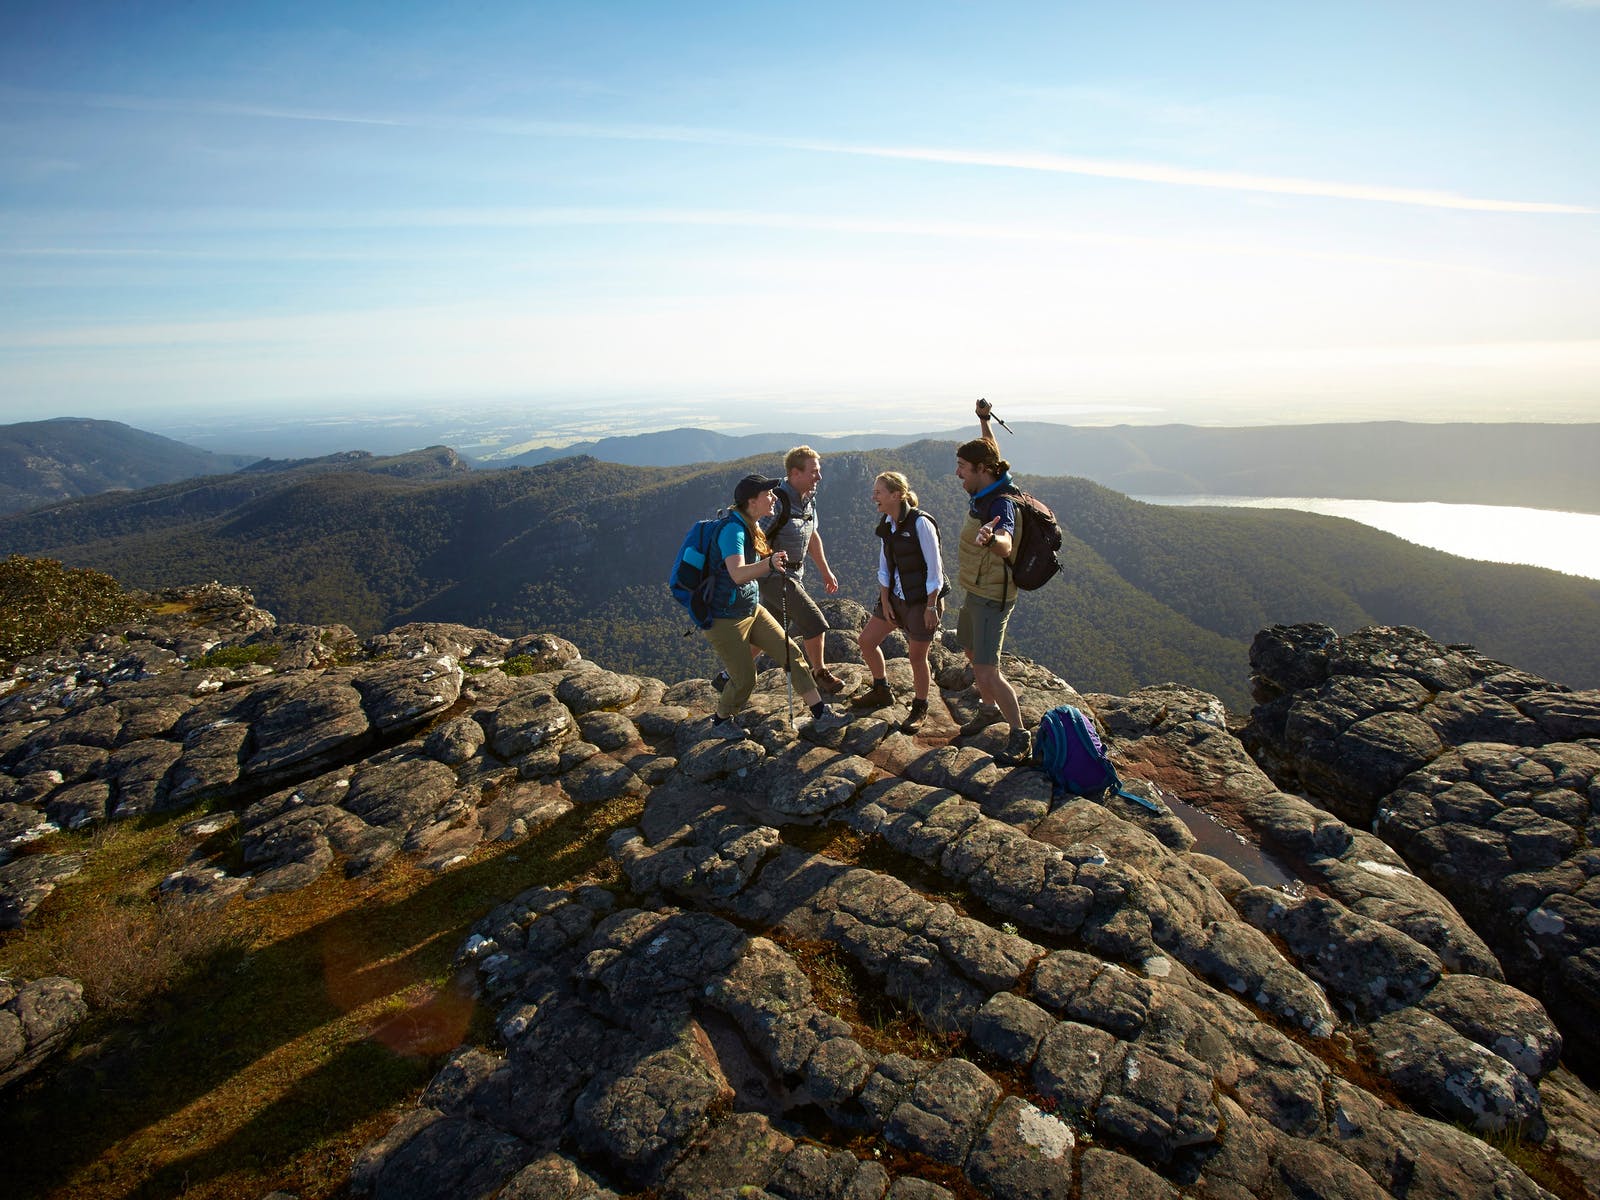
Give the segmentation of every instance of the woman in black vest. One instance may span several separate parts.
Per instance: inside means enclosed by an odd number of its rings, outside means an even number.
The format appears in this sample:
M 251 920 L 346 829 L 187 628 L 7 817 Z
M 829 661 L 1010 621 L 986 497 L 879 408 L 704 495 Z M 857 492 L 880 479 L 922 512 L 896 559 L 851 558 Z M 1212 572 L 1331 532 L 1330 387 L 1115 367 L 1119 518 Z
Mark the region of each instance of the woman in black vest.
M 876 478 L 871 498 L 882 516 L 875 531 L 881 542 L 878 572 L 879 596 L 872 617 L 857 639 L 862 656 L 874 679 L 870 688 L 851 700 L 853 708 L 872 709 L 893 705 L 896 701 L 888 686 L 881 644 L 896 627 L 906 634 L 915 694 L 906 720 L 899 726 L 903 732 L 915 732 L 926 716 L 930 688 L 929 651 L 942 616 L 943 573 L 936 522 L 917 508 L 917 498 L 903 473 L 887 471 Z

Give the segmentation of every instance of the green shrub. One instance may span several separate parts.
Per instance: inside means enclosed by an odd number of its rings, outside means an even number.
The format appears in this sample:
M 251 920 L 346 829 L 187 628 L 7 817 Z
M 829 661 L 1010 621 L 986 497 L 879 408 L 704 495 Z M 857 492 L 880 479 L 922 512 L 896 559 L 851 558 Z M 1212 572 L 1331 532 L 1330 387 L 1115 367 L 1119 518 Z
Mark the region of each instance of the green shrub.
M 85 568 L 66 568 L 58 561 L 14 554 L 0 561 L 0 658 L 14 659 L 52 649 L 62 642 L 73 642 L 112 622 L 138 618 L 145 608 L 108 575 Z
M 188 663 L 190 669 L 205 668 L 234 668 L 253 664 L 274 662 L 281 656 L 282 647 L 276 644 L 263 643 L 248 645 L 218 646 Z
M 512 676 L 524 676 L 539 673 L 539 666 L 531 656 L 525 654 L 511 657 L 504 662 L 501 669 L 506 674 Z

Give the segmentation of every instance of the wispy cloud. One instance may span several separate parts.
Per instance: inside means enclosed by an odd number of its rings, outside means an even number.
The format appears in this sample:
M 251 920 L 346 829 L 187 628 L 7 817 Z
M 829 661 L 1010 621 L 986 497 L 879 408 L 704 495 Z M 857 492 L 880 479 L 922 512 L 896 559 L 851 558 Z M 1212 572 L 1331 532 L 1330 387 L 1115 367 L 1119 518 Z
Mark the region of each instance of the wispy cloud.
M 1272 241 L 1141 235 L 1013 222 L 997 223 L 728 209 L 636 208 L 615 206 L 432 208 L 352 211 L 226 212 L 175 210 L 161 215 L 183 229 L 208 229 L 215 233 L 260 229 L 276 231 L 413 230 L 531 230 L 566 227 L 678 226 L 714 229 L 766 229 L 876 238 L 913 238 L 1073 247 L 1122 248 L 1202 255 L 1409 267 L 1495 278 L 1532 278 L 1537 276 L 1476 263 L 1360 252 Z M 209 249 L 128 246 L 52 245 L 0 248 L 0 259 L 84 259 L 262 261 L 460 262 L 463 252 L 459 245 L 425 252 L 408 243 L 388 249 L 262 249 L 233 245 Z M 517 256 L 513 247 L 500 244 L 486 254 L 501 264 Z M 160 233 L 160 229 L 145 228 L 139 233 Z
M 1432 190 L 1178 167 L 1164 164 L 1134 163 L 1027 152 L 997 152 L 925 147 L 858 146 L 842 143 L 793 143 L 796 147 L 877 157 L 1048 172 L 1237 191 L 1365 201 L 1437 208 L 1507 213 L 1594 214 L 1598 209 L 1558 203 L 1484 198 Z
M 700 127 L 509 120 L 488 118 L 441 118 L 412 114 L 378 115 L 343 111 L 99 94 L 58 94 L 13 90 L 6 93 L 14 99 L 76 103 L 135 111 L 183 112 L 219 116 L 453 130 L 527 137 L 661 142 L 769 149 L 1082 176 L 1174 186 L 1495 213 L 1595 215 L 1600 209 L 1561 202 L 1469 196 L 1446 191 L 1093 158 L 1019 150 L 979 150 L 954 147 L 889 145 L 765 135 Z
M 38 89 L 0 88 L 0 101 L 39 104 L 65 104 L 127 112 L 142 112 L 327 122 L 396 127 L 416 126 L 428 123 L 425 119 L 410 117 L 390 117 L 341 111 L 322 111 L 302 108 L 208 100 L 199 101 L 179 98 L 91 92 L 57 92 Z

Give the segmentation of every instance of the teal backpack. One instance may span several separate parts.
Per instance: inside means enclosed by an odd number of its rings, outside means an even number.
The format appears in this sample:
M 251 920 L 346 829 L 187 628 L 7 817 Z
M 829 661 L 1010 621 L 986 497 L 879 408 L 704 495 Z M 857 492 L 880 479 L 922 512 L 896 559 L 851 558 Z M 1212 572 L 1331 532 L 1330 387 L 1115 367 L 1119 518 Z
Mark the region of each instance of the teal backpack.
M 684 606 L 697 628 L 710 629 L 713 619 L 712 613 L 719 563 L 716 557 L 716 540 L 730 516 L 720 512 L 717 517 L 697 521 L 686 534 L 670 573 L 668 583 L 673 596 Z

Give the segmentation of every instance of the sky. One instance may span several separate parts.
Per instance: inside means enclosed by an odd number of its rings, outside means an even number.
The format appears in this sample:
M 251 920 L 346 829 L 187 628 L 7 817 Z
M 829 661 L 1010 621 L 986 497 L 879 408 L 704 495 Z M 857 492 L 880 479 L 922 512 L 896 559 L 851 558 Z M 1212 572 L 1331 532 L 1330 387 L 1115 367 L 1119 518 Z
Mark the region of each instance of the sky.
M 800 409 L 817 432 L 954 423 L 983 394 L 1006 416 L 1065 421 L 1600 420 L 1600 0 L 1085 3 L 460 3 L 166 3 L 6 0 L 0 7 L 0 421 L 93 415 L 153 429 L 252 412 L 287 421 L 352 413 L 495 412 L 533 438 L 559 414 L 590 413 L 599 433 L 684 424 L 793 427 Z

